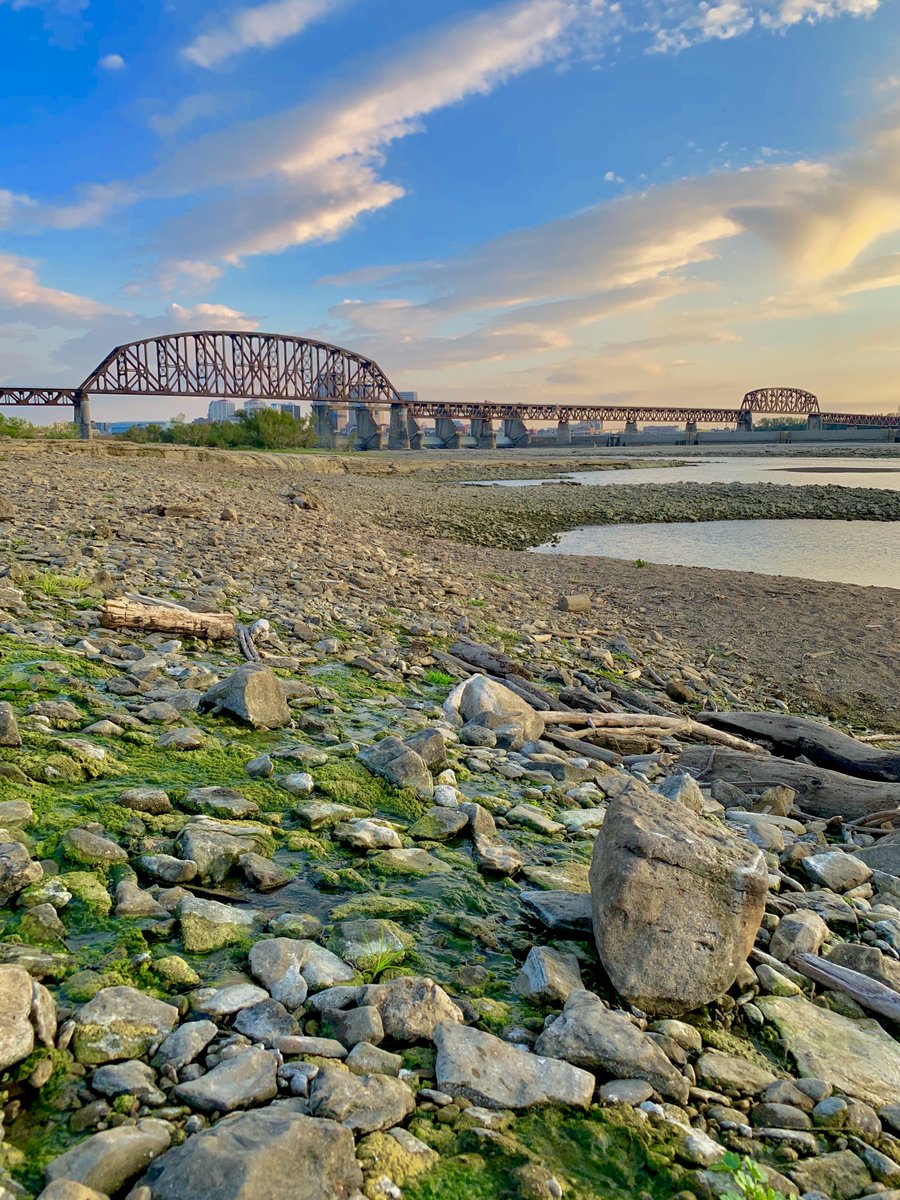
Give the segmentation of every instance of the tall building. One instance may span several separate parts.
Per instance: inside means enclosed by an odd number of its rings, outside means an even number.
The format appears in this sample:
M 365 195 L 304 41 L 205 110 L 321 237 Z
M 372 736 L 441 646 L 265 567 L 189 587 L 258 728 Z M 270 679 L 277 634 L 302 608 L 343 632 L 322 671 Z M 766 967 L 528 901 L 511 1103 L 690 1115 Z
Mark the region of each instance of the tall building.
M 249 399 L 244 402 L 244 412 L 250 415 L 263 410 L 269 406 L 261 400 L 255 399 Z
M 209 403 L 207 418 L 210 422 L 230 421 L 235 419 L 236 413 L 236 405 L 234 401 L 226 400 L 214 400 Z
M 419 398 L 417 391 L 401 391 L 397 393 L 402 400 L 408 402 L 417 402 Z

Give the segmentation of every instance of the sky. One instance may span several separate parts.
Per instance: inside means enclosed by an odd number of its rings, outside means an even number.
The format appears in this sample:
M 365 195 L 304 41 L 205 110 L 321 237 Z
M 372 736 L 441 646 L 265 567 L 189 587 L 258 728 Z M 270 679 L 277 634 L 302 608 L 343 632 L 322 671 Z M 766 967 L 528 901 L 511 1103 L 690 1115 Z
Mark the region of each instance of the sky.
M 816 392 L 824 409 L 894 412 L 900 405 L 900 0 L 425 0 L 140 0 L 0 0 L 3 85 L 0 94 L 0 384 L 76 386 L 117 343 L 184 329 L 260 329 L 337 342 L 375 359 L 394 384 L 428 399 L 734 405 L 752 388 L 785 384 Z M 96 421 L 204 414 L 203 402 L 102 397 L 92 404 Z

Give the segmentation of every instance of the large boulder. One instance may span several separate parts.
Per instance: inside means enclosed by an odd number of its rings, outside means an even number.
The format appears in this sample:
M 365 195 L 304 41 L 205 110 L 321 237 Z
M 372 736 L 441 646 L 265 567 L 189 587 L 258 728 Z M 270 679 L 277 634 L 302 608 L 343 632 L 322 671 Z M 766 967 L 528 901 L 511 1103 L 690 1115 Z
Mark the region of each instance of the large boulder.
M 272 668 L 260 663 L 245 663 L 230 675 L 213 685 L 201 696 L 198 706 L 200 712 L 224 712 L 256 728 L 280 728 L 291 724 L 291 715 L 284 692 Z
M 363 1178 L 354 1153 L 354 1140 L 351 1131 L 334 1121 L 307 1117 L 283 1108 L 271 1107 L 230 1118 L 194 1135 L 153 1162 L 142 1182 L 149 1187 L 153 1200 L 348 1200 L 358 1192 Z
M 472 723 L 494 730 L 500 746 L 539 740 L 544 734 L 544 723 L 539 713 L 513 691 L 502 684 L 481 675 L 475 675 L 457 686 L 444 703 L 444 711 L 450 719 L 462 723 Z
M 359 761 L 371 772 L 381 777 L 397 788 L 409 788 L 422 799 L 431 799 L 434 792 L 434 785 L 431 773 L 425 761 L 416 751 L 394 736 L 389 736 L 362 750 L 359 755 Z
M 594 935 L 601 961 L 617 991 L 630 1003 L 651 1014 L 678 1015 L 710 1002 L 731 987 L 754 942 L 763 915 L 768 882 L 767 865 L 758 847 L 662 796 L 631 794 L 613 799 L 594 845 L 590 874 Z
M 76 1060 L 86 1064 L 101 1064 L 120 1060 L 144 1057 L 155 1043 L 162 1041 L 177 1026 L 179 1014 L 176 1007 L 147 995 L 131 987 L 117 986 L 102 989 L 76 1012 L 73 1045 Z

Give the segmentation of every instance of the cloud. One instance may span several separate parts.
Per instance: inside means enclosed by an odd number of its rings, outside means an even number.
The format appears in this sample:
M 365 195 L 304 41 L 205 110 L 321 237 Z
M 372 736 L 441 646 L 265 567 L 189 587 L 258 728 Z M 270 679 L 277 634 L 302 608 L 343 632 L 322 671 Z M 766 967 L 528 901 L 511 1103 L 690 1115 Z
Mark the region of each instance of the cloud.
M 195 38 L 182 52 L 184 57 L 194 64 L 203 68 L 214 67 L 248 50 L 272 48 L 287 39 L 298 35 L 312 22 L 331 13 L 338 6 L 339 0 L 269 0 L 268 3 L 235 9 L 223 19 L 217 15 L 216 28 Z
M 880 0 L 780 0 L 772 13 L 763 13 L 760 19 L 762 25 L 778 29 L 788 28 L 802 22 L 814 24 L 824 20 L 830 20 L 846 15 L 857 17 L 869 16 L 875 13 L 880 5 Z
M 169 137 L 181 131 L 199 119 L 215 115 L 220 109 L 223 103 L 222 98 L 212 93 L 198 93 L 182 98 L 169 112 L 161 112 L 151 115 L 148 121 L 150 128 L 162 137 Z
M 609 170 L 604 174 L 603 178 L 604 182 L 620 184 L 624 182 L 624 179 L 613 171 Z
M 648 0 L 645 28 L 653 34 L 648 53 L 679 53 L 697 44 L 714 40 L 729 40 L 746 34 L 756 27 L 776 31 L 783 31 L 801 23 L 813 24 L 845 16 L 864 17 L 874 14 L 880 6 L 880 0 L 721 0 L 720 4 L 703 0 Z
M 78 324 L 116 311 L 87 297 L 47 287 L 41 284 L 33 261 L 9 254 L 0 254 L 0 315 L 17 319 L 23 317 L 36 324 L 49 323 L 64 325 Z
M 125 69 L 126 63 L 124 57 L 116 53 L 110 53 L 101 57 L 98 61 L 98 67 L 102 70 L 113 73 L 119 72 Z

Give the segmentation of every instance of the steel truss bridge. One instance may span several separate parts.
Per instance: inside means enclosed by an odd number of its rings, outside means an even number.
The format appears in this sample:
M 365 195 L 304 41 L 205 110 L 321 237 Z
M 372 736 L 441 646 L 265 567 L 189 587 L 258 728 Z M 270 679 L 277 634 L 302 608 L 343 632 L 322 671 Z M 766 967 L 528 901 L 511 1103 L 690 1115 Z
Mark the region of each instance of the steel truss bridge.
M 418 420 L 431 417 L 450 440 L 457 420 L 469 420 L 480 445 L 493 438 L 492 421 L 501 420 L 508 435 L 520 443 L 527 438 L 524 421 L 556 422 L 562 439 L 566 441 L 571 422 L 622 421 L 628 431 L 636 431 L 638 423 L 679 422 L 694 431 L 698 424 L 732 424 L 738 429 L 752 429 L 753 414 L 805 416 L 810 429 L 830 425 L 900 429 L 900 415 L 823 413 L 814 394 L 785 386 L 749 391 L 738 408 L 710 408 L 612 405 L 498 404 L 475 401 L 440 403 L 403 399 L 375 361 L 338 346 L 299 337 L 243 331 L 200 331 L 163 335 L 118 346 L 75 388 L 0 386 L 0 406 L 73 406 L 83 437 L 90 437 L 90 396 L 153 396 L 313 403 L 320 439 L 327 443 L 340 409 L 356 410 L 358 444 L 365 446 L 382 444 L 376 414 L 387 406 L 390 410 L 389 444 L 393 449 L 422 443 Z

